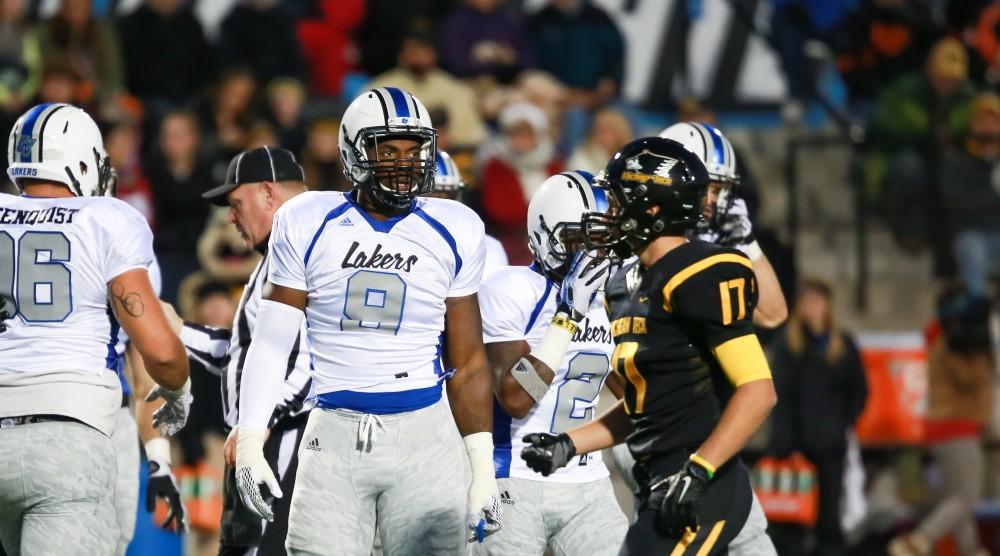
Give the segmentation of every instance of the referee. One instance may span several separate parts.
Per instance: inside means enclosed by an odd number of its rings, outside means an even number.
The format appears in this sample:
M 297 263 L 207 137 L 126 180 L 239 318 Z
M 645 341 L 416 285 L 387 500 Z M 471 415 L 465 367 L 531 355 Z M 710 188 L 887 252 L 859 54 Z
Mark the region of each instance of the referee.
M 236 426 L 239 419 L 239 395 L 246 352 L 251 342 L 263 289 L 267 281 L 269 259 L 267 248 L 274 213 L 288 200 L 306 190 L 303 170 L 290 151 L 265 146 L 245 151 L 234 157 L 228 167 L 225 183 L 206 192 L 202 196 L 216 205 L 229 207 L 229 216 L 248 245 L 263 255 L 244 289 L 231 330 L 218 329 L 185 323 L 180 336 L 192 361 L 221 376 L 224 418 L 229 434 L 225 447 L 226 468 L 223 495 L 223 512 L 220 537 L 220 556 L 243 555 L 255 548 L 260 556 L 284 555 L 290 503 L 297 465 L 297 452 L 310 406 L 306 401 L 311 385 L 309 356 L 304 325 L 284 369 L 273 370 L 284 374 L 283 395 L 271 418 L 265 455 L 286 495 L 274 503 L 274 522 L 264 522 L 241 504 L 235 480 Z

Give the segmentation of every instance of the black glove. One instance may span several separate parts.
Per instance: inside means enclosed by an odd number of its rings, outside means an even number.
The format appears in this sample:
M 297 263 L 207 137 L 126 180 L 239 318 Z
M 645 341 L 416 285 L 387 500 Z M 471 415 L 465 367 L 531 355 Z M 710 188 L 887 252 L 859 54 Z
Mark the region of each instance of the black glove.
M 576 455 L 576 449 L 570 437 L 565 432 L 557 436 L 544 433 L 532 433 L 524 436 L 524 442 L 529 445 L 521 451 L 521 457 L 532 470 L 547 476 L 564 466 Z
M 693 532 L 697 530 L 698 524 L 698 519 L 695 505 L 705 491 L 711 478 L 711 474 L 707 469 L 695 462 L 688 460 L 680 471 L 654 485 L 650 489 L 666 488 L 666 492 L 660 506 L 656 521 L 656 528 L 661 535 L 671 538 L 679 538 L 683 536 L 685 529 L 689 529 Z
M 169 509 L 167 517 L 161 527 L 181 533 L 187 531 L 187 526 L 185 510 L 176 480 L 169 465 L 163 465 L 152 459 L 149 463 L 149 475 L 146 498 L 146 510 L 151 513 L 155 510 L 156 500 L 159 496 L 167 502 Z

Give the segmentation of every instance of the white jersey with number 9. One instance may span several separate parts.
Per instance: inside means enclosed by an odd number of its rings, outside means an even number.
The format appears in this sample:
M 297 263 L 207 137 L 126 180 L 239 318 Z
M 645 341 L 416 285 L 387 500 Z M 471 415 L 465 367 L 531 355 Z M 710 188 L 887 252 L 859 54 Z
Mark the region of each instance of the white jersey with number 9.
M 321 405 L 373 412 L 391 411 L 383 405 L 387 393 L 420 392 L 433 397 L 439 395 L 444 372 L 440 356 L 446 298 L 466 296 L 477 293 L 483 270 L 483 223 L 475 213 L 458 202 L 433 198 L 417 198 L 406 214 L 379 222 L 358 206 L 351 194 L 335 192 L 309 192 L 298 195 L 281 207 L 275 215 L 270 244 L 272 261 L 268 276 L 270 283 L 309 292 L 306 313 L 311 354 L 314 361 L 314 389 Z M 410 402 L 394 397 L 393 405 Z

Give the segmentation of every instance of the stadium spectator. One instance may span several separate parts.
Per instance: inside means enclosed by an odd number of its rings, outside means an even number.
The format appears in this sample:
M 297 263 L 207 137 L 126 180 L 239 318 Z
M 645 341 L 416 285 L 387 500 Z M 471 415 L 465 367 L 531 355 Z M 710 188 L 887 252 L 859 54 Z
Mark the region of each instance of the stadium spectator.
M 233 67 L 225 71 L 219 79 L 214 90 L 202 105 L 199 111 L 200 122 L 203 129 L 210 134 L 211 150 L 216 153 L 219 160 L 226 160 L 243 150 L 247 140 L 247 134 L 256 123 L 258 119 L 254 103 L 257 92 L 257 83 L 250 71 L 241 67 Z
M 337 119 L 322 118 L 315 121 L 310 125 L 305 147 L 301 156 L 301 161 L 306 178 L 306 183 L 311 190 L 334 191 L 347 191 L 351 189 L 351 185 L 343 173 L 343 168 L 340 161 L 338 148 L 340 123 Z
M 96 20 L 93 16 L 91 0 L 63 0 L 57 15 L 39 26 L 42 57 L 47 61 L 57 58 L 65 59 L 71 64 L 82 80 L 84 86 L 78 96 L 80 102 L 87 104 L 94 102 L 98 104 L 114 101 L 116 96 L 124 91 L 124 72 L 122 55 L 116 30 L 109 22 Z
M 181 0 L 147 0 L 134 11 L 120 20 L 118 26 L 124 57 L 126 82 L 129 92 L 143 101 L 149 110 L 161 114 L 172 108 L 181 107 L 197 96 L 210 82 L 213 69 L 213 52 L 205 36 L 201 23 L 195 15 L 191 6 Z
M 39 85 L 43 67 L 38 35 L 32 31 L 25 21 L 24 0 L 0 0 L 0 111 L 13 115 L 19 114 L 35 94 Z M 8 118 L 0 118 L 0 123 L 6 123 Z
M 529 199 L 546 178 L 561 171 L 564 165 L 555 158 L 555 150 L 545 113 L 537 106 L 523 101 L 506 106 L 501 110 L 498 121 L 503 133 L 492 145 L 493 154 L 485 163 L 481 176 L 481 200 L 483 215 L 489 232 L 502 242 L 511 265 L 528 264 L 531 260 L 524 234 Z
M 528 33 L 532 40 L 539 68 L 552 74 L 570 89 L 569 101 L 571 105 L 593 110 L 602 107 L 616 97 L 623 81 L 624 61 L 624 40 L 617 26 L 604 10 L 592 4 L 591 0 L 551 0 L 546 6 L 527 20 Z
M 152 230 L 156 230 L 155 223 L 152 188 L 143 170 L 141 163 L 141 134 L 139 128 L 129 120 L 115 123 L 105 135 L 105 147 L 117 176 L 116 197 L 126 202 L 141 213 L 148 221 Z
M 51 102 L 56 103 L 61 102 L 87 106 L 83 99 L 79 98 L 79 90 L 86 87 L 81 81 L 80 75 L 69 62 L 63 59 L 54 58 L 46 61 L 43 71 L 41 81 L 38 91 L 37 102 Z
M 829 41 L 843 19 L 855 6 L 852 0 L 828 0 L 824 2 L 814 2 L 803 0 L 775 0 L 771 19 L 771 42 L 781 62 L 791 98 L 800 102 L 807 100 L 814 80 L 816 76 L 808 73 L 809 66 L 806 55 L 806 42 L 812 40 Z
M 211 165 L 199 157 L 200 137 L 195 117 L 191 113 L 177 111 L 169 113 L 162 121 L 160 127 L 158 150 L 148 163 L 146 172 L 153 190 L 154 210 L 157 232 L 154 239 L 154 250 L 159 260 L 163 277 L 162 298 L 170 303 L 176 301 L 178 286 L 184 278 L 199 269 L 196 253 L 198 239 L 206 225 L 209 208 L 201 199 L 200 194 L 215 184 L 211 171 Z
M 973 295 L 985 296 L 989 293 L 987 285 L 989 276 L 1000 268 L 1000 175 L 1000 97 L 994 93 L 982 93 L 974 99 L 970 133 L 963 148 L 947 153 L 941 165 L 939 182 L 948 220 L 955 235 L 953 250 L 960 276 Z
M 294 153 L 300 152 L 305 142 L 305 131 L 302 119 L 302 112 L 307 99 L 305 87 L 299 81 L 289 78 L 279 78 L 268 84 L 266 88 L 266 92 L 270 122 L 277 137 L 278 145 Z
M 337 96 L 341 94 L 344 76 L 358 68 L 358 52 L 353 36 L 363 19 L 365 12 L 365 0 L 321 0 L 315 3 L 318 13 L 315 17 L 307 17 L 297 22 L 297 34 L 302 50 L 312 91 L 321 96 Z
M 444 22 L 442 32 L 442 51 L 445 68 L 455 75 L 470 78 L 484 76 L 491 77 L 502 83 L 512 82 L 521 69 L 535 66 L 535 58 L 520 19 L 503 8 L 504 0 L 466 0 Z
M 616 98 L 623 82 L 624 60 L 624 40 L 618 28 L 605 11 L 586 0 L 550 0 L 548 5 L 528 19 L 528 29 L 541 69 L 552 74 L 568 88 L 567 103 L 560 136 L 559 153 L 568 154 L 584 138 L 591 124 L 592 112 L 606 105 Z
M 859 9 L 847 17 L 833 40 L 838 53 L 837 62 L 838 70 L 846 84 L 852 101 L 863 103 L 877 98 L 883 86 L 908 73 L 920 70 L 926 53 L 933 42 L 941 36 L 941 31 L 934 23 L 925 3 L 909 0 L 866 0 Z M 827 6 L 826 2 L 803 2 L 818 8 Z
M 961 556 L 985 556 L 989 553 L 982 546 L 973 513 L 978 500 L 983 494 L 983 457 L 980 434 L 990 420 L 992 412 L 991 377 L 993 365 L 989 333 L 989 305 L 984 299 L 973 297 L 964 287 L 952 287 L 944 291 L 938 300 L 938 318 L 926 328 L 925 335 L 928 351 L 928 404 L 925 425 L 925 440 L 939 470 L 939 501 L 930 513 L 924 517 L 914 531 L 894 539 L 889 548 L 890 556 L 930 556 L 938 540 L 951 532 Z
M 219 48 L 222 65 L 226 67 L 238 65 L 248 67 L 259 83 L 266 83 L 277 77 L 293 77 L 299 79 L 305 78 L 305 69 L 300 46 L 295 31 L 295 24 L 281 7 L 278 0 L 241 0 L 222 22 Z
M 869 185 L 874 191 L 873 196 L 880 197 L 882 177 L 886 178 L 884 189 L 887 196 L 890 221 L 898 242 L 905 248 L 915 250 L 923 244 L 933 203 L 933 184 L 928 183 L 928 176 L 933 176 L 941 155 L 967 134 L 975 88 L 968 78 L 968 62 L 966 50 L 955 38 L 940 40 L 928 54 L 925 71 L 901 77 L 883 91 L 876 107 L 869 133 L 869 144 L 875 151 L 869 161 Z
M 632 130 L 628 120 L 620 111 L 612 108 L 607 108 L 600 111 L 595 115 L 587 140 L 575 149 L 568 163 L 568 168 L 585 170 L 595 174 L 604 169 L 611 157 L 623 146 L 632 140 L 633 136 Z
M 819 515 L 815 530 L 815 555 L 846 555 L 840 510 L 848 436 L 865 405 L 868 393 L 865 371 L 857 348 L 849 335 L 839 327 L 833 313 L 832 291 L 829 285 L 817 280 L 806 280 L 801 285 L 785 332 L 774 345 L 770 359 L 778 400 L 772 415 L 770 452 L 779 457 L 786 457 L 793 452 L 800 452 L 816 466 L 819 491 Z M 779 554 L 792 556 L 805 554 L 806 531 L 796 526 L 774 525 L 772 535 Z
M 438 24 L 453 8 L 455 0 L 408 0 L 404 2 L 397 0 L 367 0 L 365 18 L 356 35 L 361 54 L 361 63 L 363 71 L 369 75 L 379 75 L 395 66 L 403 36 L 414 31 L 437 33 Z
M 482 142 L 485 135 L 484 125 L 478 111 L 476 96 L 471 87 L 439 68 L 432 37 L 422 33 L 411 33 L 404 38 L 400 49 L 397 67 L 376 77 L 369 86 L 374 87 L 394 86 L 409 92 L 418 98 L 431 111 L 441 110 L 447 113 L 451 149 L 472 149 Z

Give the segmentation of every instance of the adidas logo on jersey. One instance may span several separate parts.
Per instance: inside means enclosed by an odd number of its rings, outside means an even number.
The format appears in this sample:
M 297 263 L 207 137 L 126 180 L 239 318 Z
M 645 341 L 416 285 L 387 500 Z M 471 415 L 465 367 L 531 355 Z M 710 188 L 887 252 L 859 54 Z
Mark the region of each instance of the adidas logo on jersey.
M 308 443 L 306 447 L 308 450 L 312 450 L 318 452 L 322 451 L 319 443 L 318 438 L 314 438 Z
M 504 490 L 500 495 L 501 503 L 513 506 L 515 503 L 508 491 Z
M 346 217 L 338 223 L 338 226 L 353 226 L 353 222 L 351 221 L 349 217 Z

